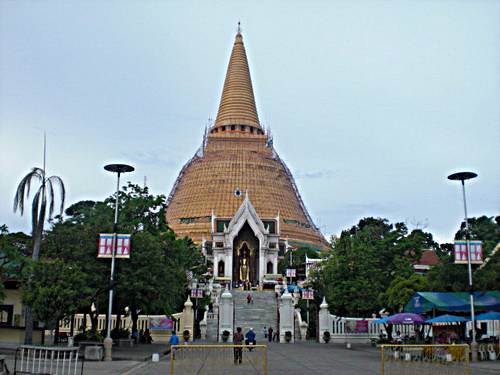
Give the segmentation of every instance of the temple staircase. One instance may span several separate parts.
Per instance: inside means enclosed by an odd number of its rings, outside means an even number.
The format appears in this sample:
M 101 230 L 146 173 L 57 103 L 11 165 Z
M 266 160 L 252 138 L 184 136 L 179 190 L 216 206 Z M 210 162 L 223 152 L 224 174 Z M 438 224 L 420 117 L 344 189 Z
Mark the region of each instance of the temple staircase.
M 274 291 L 254 291 L 250 292 L 246 291 L 232 290 L 234 309 L 234 329 L 240 326 L 245 334 L 252 327 L 256 335 L 257 342 L 263 343 L 265 339 L 264 336 L 264 327 L 268 328 L 271 326 L 275 332 L 278 326 L 277 321 L 277 305 Z M 247 297 L 248 293 L 251 293 L 253 297 L 253 303 L 249 304 L 247 302 Z

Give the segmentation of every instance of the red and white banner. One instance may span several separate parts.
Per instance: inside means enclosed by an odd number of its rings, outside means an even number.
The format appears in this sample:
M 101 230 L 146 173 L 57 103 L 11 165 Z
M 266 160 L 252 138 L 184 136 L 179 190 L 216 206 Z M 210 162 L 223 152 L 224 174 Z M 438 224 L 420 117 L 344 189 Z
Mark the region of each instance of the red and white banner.
M 303 290 L 302 293 L 302 299 L 309 300 L 313 300 L 314 298 L 314 291 L 312 290 Z
M 306 254 L 306 279 L 310 279 L 309 278 L 311 271 L 312 271 L 316 269 L 320 266 L 320 262 L 321 262 L 324 260 L 322 259 L 308 258 Z
M 469 249 L 471 256 L 471 264 L 479 264 L 483 263 L 482 241 L 468 241 L 468 246 L 467 241 L 463 240 L 457 240 L 454 242 L 454 246 L 455 264 L 468 264 L 468 251 Z
M 98 254 L 98 258 L 111 258 L 113 253 L 115 234 L 99 234 Z M 118 234 L 116 236 L 117 240 L 115 258 L 130 258 L 131 244 L 131 235 L 127 234 Z
M 191 289 L 191 298 L 203 298 L 203 289 L 199 288 L 193 288 L 195 289 Z
M 286 277 L 292 277 L 290 278 L 296 277 L 296 269 L 287 269 L 286 272 Z

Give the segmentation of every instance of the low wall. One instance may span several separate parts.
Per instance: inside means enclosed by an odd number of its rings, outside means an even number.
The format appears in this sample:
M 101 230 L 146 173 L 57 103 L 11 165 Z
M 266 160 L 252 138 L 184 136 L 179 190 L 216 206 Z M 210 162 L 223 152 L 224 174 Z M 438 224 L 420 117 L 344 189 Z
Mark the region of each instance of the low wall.
M 12 344 L 17 345 L 22 345 L 24 342 L 25 331 L 24 327 L 0 327 L 0 343 Z M 43 340 L 43 330 L 35 329 L 33 332 L 33 345 L 41 345 Z

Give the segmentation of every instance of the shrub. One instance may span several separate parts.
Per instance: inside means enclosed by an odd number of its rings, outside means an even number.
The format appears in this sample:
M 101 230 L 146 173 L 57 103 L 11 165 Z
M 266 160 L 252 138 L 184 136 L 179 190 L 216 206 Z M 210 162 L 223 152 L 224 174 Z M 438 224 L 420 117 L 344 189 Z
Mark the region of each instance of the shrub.
M 102 342 L 104 338 L 99 332 L 95 331 L 86 331 L 85 333 L 81 333 L 77 334 L 74 338 L 75 342 L 86 341 L 93 341 Z
M 111 337 L 113 340 L 122 339 L 127 339 L 130 337 L 130 333 L 128 329 L 114 328 L 115 329 L 111 330 Z

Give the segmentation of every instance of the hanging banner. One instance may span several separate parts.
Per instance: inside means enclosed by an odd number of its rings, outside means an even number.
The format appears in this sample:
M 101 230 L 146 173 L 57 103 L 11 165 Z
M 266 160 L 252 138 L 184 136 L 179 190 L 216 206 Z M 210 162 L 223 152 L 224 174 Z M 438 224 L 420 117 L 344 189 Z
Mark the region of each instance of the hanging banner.
M 99 234 L 98 254 L 98 258 L 111 258 L 112 256 L 115 234 Z M 131 234 L 117 234 L 117 240 L 115 258 L 130 258 L 131 242 Z
M 149 329 L 153 331 L 156 330 L 170 330 L 170 331 L 174 329 L 174 320 L 169 317 L 150 317 L 149 320 Z
M 314 291 L 312 290 L 303 290 L 302 293 L 302 299 L 309 300 L 313 300 L 314 298 Z
M 316 269 L 320 266 L 320 262 L 321 262 L 324 260 L 322 259 L 308 258 L 306 255 L 306 265 L 305 269 L 306 279 L 308 279 L 310 275 L 311 271 L 315 270 Z
M 191 298 L 203 298 L 203 289 L 199 288 L 193 288 L 195 289 L 191 289 Z
M 286 272 L 286 277 L 292 277 L 290 278 L 296 277 L 296 269 L 287 269 Z
M 355 334 L 368 333 L 368 321 L 366 320 L 346 320 L 345 325 L 345 332 L 349 334 Z
M 464 240 L 456 240 L 454 243 L 454 256 L 456 264 L 468 264 L 468 255 L 467 242 Z M 483 262 L 482 241 L 473 240 L 475 241 L 469 241 L 468 244 L 471 256 L 471 264 L 482 264 Z

